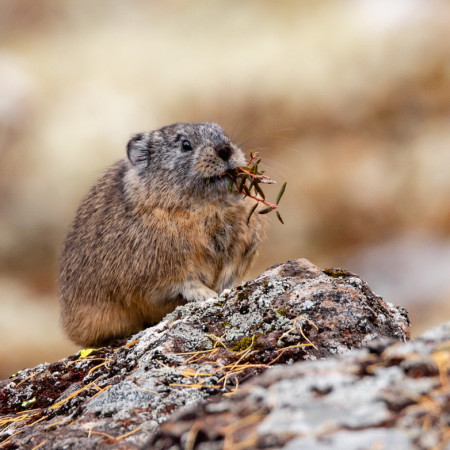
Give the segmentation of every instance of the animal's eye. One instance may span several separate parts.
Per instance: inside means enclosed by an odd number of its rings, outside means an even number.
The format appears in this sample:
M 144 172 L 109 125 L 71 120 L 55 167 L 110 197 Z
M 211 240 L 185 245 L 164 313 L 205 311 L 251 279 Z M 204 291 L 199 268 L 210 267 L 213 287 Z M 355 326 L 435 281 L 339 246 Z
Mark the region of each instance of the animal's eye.
M 188 151 L 188 150 L 192 150 L 192 148 L 191 143 L 187 140 L 183 140 L 182 142 L 182 146 L 183 150 Z

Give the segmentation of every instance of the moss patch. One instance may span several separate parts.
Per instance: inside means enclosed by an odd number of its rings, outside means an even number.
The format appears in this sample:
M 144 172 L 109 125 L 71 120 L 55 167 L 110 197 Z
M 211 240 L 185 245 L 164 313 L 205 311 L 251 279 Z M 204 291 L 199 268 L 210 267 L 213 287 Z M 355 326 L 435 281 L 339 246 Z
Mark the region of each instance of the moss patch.
M 256 341 L 259 336 L 261 336 L 261 334 L 256 334 L 251 337 L 245 337 L 243 338 L 239 341 L 232 347 L 232 351 L 237 352 L 248 349 L 252 344 L 255 346 Z
M 356 275 L 351 273 L 351 272 L 338 268 L 328 268 L 323 270 L 323 273 L 334 278 L 336 278 L 343 277 L 343 278 L 356 276 Z

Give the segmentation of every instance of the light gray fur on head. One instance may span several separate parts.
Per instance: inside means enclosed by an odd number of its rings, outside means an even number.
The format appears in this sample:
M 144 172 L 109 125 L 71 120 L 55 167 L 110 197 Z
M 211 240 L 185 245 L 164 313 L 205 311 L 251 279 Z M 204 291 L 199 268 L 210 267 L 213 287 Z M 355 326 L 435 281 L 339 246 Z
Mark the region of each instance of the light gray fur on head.
M 214 123 L 176 123 L 148 133 L 141 133 L 132 137 L 127 146 L 128 159 L 139 174 L 144 182 L 160 182 L 169 183 L 173 187 L 177 186 L 185 190 L 191 189 L 192 194 L 199 193 L 204 195 L 208 192 L 221 190 L 226 194 L 226 189 L 222 189 L 229 179 L 219 177 L 226 171 L 245 164 L 245 158 L 241 150 L 229 139 L 220 126 Z M 230 147 L 230 158 L 225 160 L 219 156 L 219 150 L 224 147 Z M 191 149 L 186 150 L 183 146 L 184 141 L 189 142 Z

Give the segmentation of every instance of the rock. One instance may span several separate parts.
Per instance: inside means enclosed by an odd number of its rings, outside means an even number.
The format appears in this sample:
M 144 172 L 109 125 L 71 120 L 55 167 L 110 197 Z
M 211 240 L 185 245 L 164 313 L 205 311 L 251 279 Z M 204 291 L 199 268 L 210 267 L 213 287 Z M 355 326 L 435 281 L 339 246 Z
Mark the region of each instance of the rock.
M 289 367 L 277 367 L 253 379 L 230 398 L 219 398 L 195 408 L 187 408 L 176 413 L 154 433 L 145 448 L 179 448 L 188 442 L 195 443 L 197 449 L 236 448 L 280 448 L 309 450 L 379 448 L 412 449 L 443 448 L 448 445 L 450 420 L 450 322 L 412 342 L 399 343 L 352 351 L 340 357 L 317 361 L 299 362 Z
M 10 379 L 0 382 L 0 443 L 6 448 L 96 448 L 99 444 L 119 448 L 137 448 L 147 442 L 151 433 L 151 448 L 166 448 L 167 442 L 192 448 L 195 441 L 202 448 L 216 448 L 213 441 L 254 442 L 264 442 L 276 447 L 320 430 L 322 418 L 339 419 L 338 426 L 344 431 L 356 426 L 369 428 L 391 420 L 390 409 L 376 400 L 375 389 L 387 388 L 401 379 L 403 368 L 395 367 L 379 378 L 372 376 L 352 392 L 336 390 L 333 383 L 343 389 L 369 371 L 377 369 L 370 360 L 360 370 L 350 356 L 337 360 L 315 361 L 335 355 L 344 355 L 352 349 L 370 346 L 371 350 L 359 351 L 357 358 L 376 357 L 389 343 L 408 340 L 409 324 L 406 311 L 382 300 L 356 275 L 337 269 L 321 270 L 306 260 L 300 259 L 272 267 L 255 279 L 215 298 L 178 307 L 160 323 L 133 336 L 124 346 L 99 348 L 83 358 L 78 354 L 61 361 L 24 370 Z M 436 371 L 431 357 L 427 364 L 435 376 Z M 255 382 L 242 386 L 243 382 L 256 376 Z M 214 395 L 218 399 L 204 404 L 205 399 Z M 405 397 L 397 408 L 410 401 Z M 274 403 L 267 396 L 275 392 Z M 432 344 L 423 342 L 423 348 L 428 349 Z M 431 389 L 429 384 L 424 384 L 421 390 Z M 403 435 L 395 436 L 402 443 Z M 372 431 L 373 440 L 379 435 Z

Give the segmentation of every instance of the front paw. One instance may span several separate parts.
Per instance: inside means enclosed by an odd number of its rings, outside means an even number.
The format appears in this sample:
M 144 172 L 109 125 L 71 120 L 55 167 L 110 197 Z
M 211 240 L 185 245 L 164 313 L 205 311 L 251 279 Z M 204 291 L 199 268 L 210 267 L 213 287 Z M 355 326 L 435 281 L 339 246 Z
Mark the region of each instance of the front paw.
M 218 296 L 217 293 L 200 282 L 195 282 L 191 281 L 186 283 L 182 286 L 180 294 L 188 301 L 193 301 L 204 300 Z

